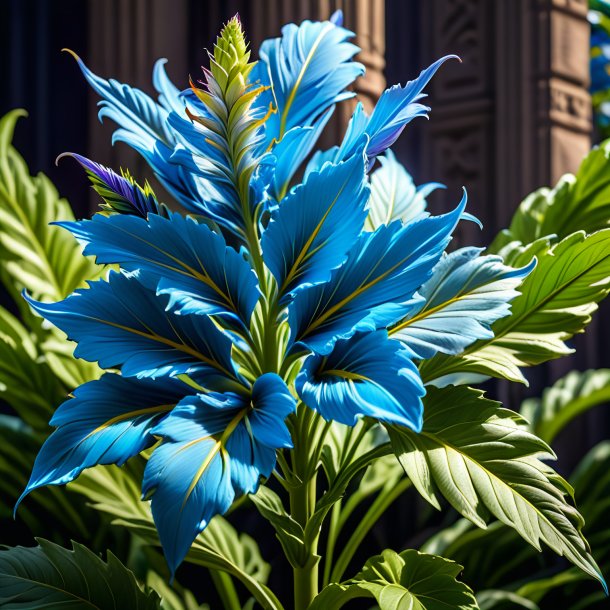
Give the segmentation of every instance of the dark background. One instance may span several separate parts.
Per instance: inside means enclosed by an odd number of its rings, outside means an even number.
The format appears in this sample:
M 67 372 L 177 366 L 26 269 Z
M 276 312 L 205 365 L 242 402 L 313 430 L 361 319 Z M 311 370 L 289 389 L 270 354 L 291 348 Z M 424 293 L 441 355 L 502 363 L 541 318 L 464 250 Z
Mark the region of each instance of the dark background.
M 438 212 L 459 201 L 461 184 L 470 189 L 470 210 L 485 222 L 483 233 L 468 225 L 457 237 L 457 243 L 487 244 L 506 223 L 523 196 L 535 188 L 553 183 L 563 172 L 576 170 L 575 156 L 583 155 L 592 132 L 586 94 L 586 52 L 556 46 L 555 18 L 568 24 L 565 44 L 577 44 L 583 35 L 582 2 L 574 9 L 554 8 L 555 3 L 520 0 L 388 0 L 385 4 L 385 35 L 370 46 L 381 57 L 385 45 L 387 83 L 405 82 L 443 53 L 457 52 L 464 62 L 447 64 L 430 88 L 432 110 L 430 123 L 420 119 L 408 127 L 395 149 L 417 182 L 438 181 L 448 184 L 448 192 L 431 196 L 431 208 Z M 15 143 L 34 173 L 44 171 L 81 217 L 90 213 L 96 204 L 84 176 L 69 159 L 55 166 L 54 159 L 64 151 L 79 152 L 116 168 L 127 165 L 136 177 L 148 175 L 144 163 L 123 144 L 110 147 L 111 125 L 100 125 L 96 117 L 96 100 L 71 57 L 60 50 L 65 46 L 79 53 L 94 72 L 134 84 L 151 93 L 152 62 L 159 56 L 169 57 L 168 73 L 178 87 L 187 87 L 189 73 L 197 78 L 222 21 L 239 12 L 255 49 L 263 38 L 278 34 L 280 23 L 318 16 L 323 6 L 345 5 L 347 27 L 360 1 L 328 2 L 161 0 L 0 0 L 0 77 L 0 114 L 21 106 L 30 113 L 17 127 Z M 541 389 L 572 369 L 610 367 L 610 306 L 604 305 L 585 335 L 574 340 L 578 355 L 527 371 L 530 388 L 490 382 L 489 392 L 515 410 L 524 396 L 539 395 Z M 424 536 L 418 525 L 427 509 L 409 493 L 391 509 L 389 518 L 374 531 L 366 556 L 388 546 L 403 547 Z M 558 441 L 559 471 L 568 473 L 583 451 L 610 435 L 610 420 L 603 408 L 576 422 Z M 562 119 L 554 105 L 556 85 L 572 93 L 574 101 Z M 258 526 L 252 515 L 244 525 L 249 530 Z M 554 63 L 554 52 L 564 64 Z M 374 8 L 382 0 L 370 0 Z

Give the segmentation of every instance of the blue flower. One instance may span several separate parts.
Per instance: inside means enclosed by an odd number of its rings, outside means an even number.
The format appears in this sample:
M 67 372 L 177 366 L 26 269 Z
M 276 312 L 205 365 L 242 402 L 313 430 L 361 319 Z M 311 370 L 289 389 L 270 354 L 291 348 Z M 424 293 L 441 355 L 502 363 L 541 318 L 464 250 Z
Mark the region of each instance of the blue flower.
M 456 354 L 478 338 L 490 337 L 492 322 L 507 314 L 519 284 L 532 267 L 513 269 L 473 248 L 445 255 L 455 225 L 465 217 L 466 193 L 453 211 L 434 217 L 427 212 L 425 198 L 438 184 L 417 188 L 389 149 L 411 119 L 428 114 L 421 102 L 424 87 L 447 58 L 435 62 L 413 81 L 384 91 L 370 117 L 357 105 L 341 145 L 309 157 L 336 104 L 354 95 L 348 88 L 364 69 L 352 59 L 357 52 L 338 12 L 329 21 L 285 26 L 281 37 L 263 43 L 258 64 L 252 61 L 238 18 L 230 19 L 219 36 L 202 84 L 181 92 L 167 79 L 162 62 L 156 63 L 153 80 L 158 100 L 119 82 L 97 77 L 77 58 L 84 76 L 102 98 L 100 114 L 119 124 L 113 139 L 126 142 L 141 154 L 173 198 L 172 212 L 157 200 L 150 187 L 75 154 L 104 201 L 103 210 L 89 220 L 59 223 L 84 245 L 84 254 L 120 268 L 57 303 L 39 303 L 26 296 L 35 311 L 65 332 L 77 345 L 74 354 L 112 371 L 76 389 L 50 420 L 56 429 L 41 449 L 24 495 L 43 485 L 65 484 L 95 464 L 119 464 L 152 447 L 143 480 L 143 497 L 149 502 L 169 566 L 173 574 L 197 536 L 216 515 L 225 513 L 238 496 L 255 493 L 261 481 L 273 475 L 278 451 L 290 450 L 293 443 L 286 418 L 295 418 L 296 396 L 302 404 L 298 413 L 313 410 L 325 419 L 353 427 L 361 417 L 421 430 L 425 390 L 416 363 L 438 352 Z M 381 155 L 381 168 L 368 177 L 376 157 Z

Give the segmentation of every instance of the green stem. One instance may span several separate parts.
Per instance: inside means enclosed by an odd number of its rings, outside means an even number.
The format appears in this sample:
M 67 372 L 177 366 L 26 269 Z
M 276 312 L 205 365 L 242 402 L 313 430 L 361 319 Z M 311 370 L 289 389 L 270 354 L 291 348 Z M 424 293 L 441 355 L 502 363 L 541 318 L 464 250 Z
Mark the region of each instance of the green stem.
M 225 610 L 240 610 L 242 607 L 231 576 L 227 573 L 215 570 L 210 570 L 210 574 Z
M 340 555 L 331 573 L 329 582 L 340 582 L 354 555 L 360 545 L 368 533 L 391 504 L 407 489 L 411 486 L 411 482 L 409 478 L 404 478 L 395 485 L 384 487 L 370 507 L 358 526 L 354 531 Z
M 342 500 L 340 500 L 333 505 L 330 520 L 326 546 L 326 550 L 324 558 L 323 586 L 326 586 L 329 582 L 336 543 L 336 541 L 340 531 L 339 527 L 342 504 Z
M 313 558 L 317 551 L 317 538 L 311 542 L 311 555 L 305 567 L 295 567 L 293 571 L 294 585 L 294 610 L 306 610 L 318 593 L 318 562 Z M 316 494 L 316 476 L 314 475 L 311 479 L 292 489 L 290 493 L 290 503 L 291 515 L 304 529 L 315 508 Z

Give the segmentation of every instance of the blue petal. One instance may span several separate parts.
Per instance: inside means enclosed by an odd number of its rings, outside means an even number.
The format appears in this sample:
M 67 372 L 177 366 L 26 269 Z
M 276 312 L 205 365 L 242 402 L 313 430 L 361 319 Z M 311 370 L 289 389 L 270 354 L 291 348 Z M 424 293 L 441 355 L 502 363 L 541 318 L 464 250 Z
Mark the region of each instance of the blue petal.
M 36 459 L 29 483 L 18 503 L 32 490 L 45 485 L 63 485 L 75 479 L 84 469 L 100 464 L 122 464 L 156 442 L 150 431 L 185 395 L 194 392 L 187 385 L 177 379 L 165 378 L 157 381 L 128 378 L 109 372 L 97 380 L 86 383 L 75 390 L 73 397 L 62 404 L 53 415 L 50 424 L 58 428 L 44 443 Z
M 195 538 L 216 514 L 224 514 L 236 496 L 256 492 L 261 477 L 269 477 L 274 467 L 276 448 L 289 446 L 290 440 L 284 419 L 294 408 L 294 401 L 281 378 L 274 374 L 265 374 L 254 383 L 251 398 L 230 394 L 209 393 L 186 397 L 152 432 L 164 441 L 155 449 L 146 467 L 143 483 L 143 496 L 152 495 L 152 512 L 172 575 L 183 559 Z
M 278 375 L 271 373 L 266 373 L 255 381 L 252 391 L 252 411 L 247 415 L 253 435 L 257 442 L 276 448 L 289 448 L 293 446 L 290 433 L 284 422 L 286 417 L 295 410 L 295 401 L 284 381 Z
M 156 295 L 138 280 L 139 274 L 125 275 L 111 271 L 108 281 L 90 282 L 90 288 L 78 290 L 66 299 L 54 304 L 38 302 L 26 297 L 31 306 L 41 315 L 63 330 L 70 339 L 78 343 L 73 355 L 91 361 L 97 361 L 102 368 L 122 367 L 122 373 L 127 376 L 153 377 L 197 371 L 213 384 L 236 383 L 237 377 L 231 358 L 231 341 L 206 316 L 177 316 L 166 311 L 167 300 Z
M 337 18 L 334 23 L 329 21 L 319 22 L 305 21 L 299 25 L 289 24 L 282 28 L 282 37 L 268 40 L 262 43 L 259 52 L 260 60 L 251 75 L 251 82 L 259 81 L 273 87 L 260 97 L 259 103 L 265 107 L 275 105 L 278 111 L 270 116 L 265 127 L 265 146 L 282 139 L 287 132 L 294 127 L 303 127 L 312 125 L 333 105 L 355 94 L 345 90 L 353 81 L 364 73 L 364 66 L 351 60 L 360 49 L 347 41 L 355 35 L 336 24 Z
M 336 165 L 327 164 L 320 172 L 312 172 L 304 183 L 289 193 L 278 208 L 262 238 L 262 246 L 265 262 L 273 274 L 278 284 L 280 296 L 288 293 L 303 285 L 320 283 L 328 280 L 331 270 L 341 264 L 362 229 L 366 215 L 365 207 L 369 192 L 365 171 L 365 159 L 361 148 L 349 161 Z M 341 224 L 341 231 L 336 229 Z
M 291 329 L 291 341 L 300 343 L 319 354 L 328 354 L 338 339 L 351 337 L 356 331 L 373 330 L 386 327 L 400 320 L 422 299 L 415 292 L 430 277 L 432 270 L 448 243 L 452 232 L 460 218 L 466 204 L 466 194 L 452 213 L 435 217 L 422 217 L 406 225 L 399 221 L 379 227 L 374 233 L 364 233 L 349 253 L 346 262 L 333 272 L 328 282 L 298 291 L 289 307 L 289 321 Z
M 181 94 L 176 98 L 176 90 L 165 74 L 162 63 L 156 62 L 154 73 L 154 83 L 160 95 L 160 104 L 142 91 L 112 79 L 107 81 L 91 72 L 79 57 L 75 56 L 82 73 L 95 92 L 101 97 L 99 116 L 100 120 L 107 117 L 116 122 L 119 127 L 113 134 L 112 143 L 122 141 L 136 150 L 152 168 L 156 176 L 177 202 L 189 210 L 220 222 L 226 219 L 219 210 L 225 202 L 224 195 L 226 187 L 216 176 L 209 174 L 205 176 L 188 165 L 194 157 L 214 159 L 218 158 L 219 151 L 203 137 L 198 129 L 185 117 L 182 107 L 187 99 L 199 114 L 203 113 L 201 104 Z M 230 230 L 235 228 L 228 219 L 225 224 Z M 178 153 L 184 149 L 184 156 Z
M 110 216 L 96 215 L 90 220 L 60 223 L 64 227 L 72 232 L 85 246 L 84 254 L 96 256 L 99 263 L 119 264 L 128 271 L 140 269 L 154 276 L 158 282 L 158 293 L 168 295 L 170 308 L 181 314 L 231 314 L 247 325 L 260 294 L 256 277 L 247 261 L 232 248 L 226 246 L 225 239 L 205 225 L 172 212 L 169 217 L 152 216 L 146 221 L 137 217 L 116 215 Z
M 430 358 L 438 352 L 453 355 L 460 353 L 477 339 L 490 339 L 494 336 L 491 326 L 494 322 L 510 313 L 510 303 L 519 293 L 516 289 L 524 277 L 528 275 L 535 265 L 535 260 L 526 267 L 516 269 L 503 264 L 501 257 L 492 255 L 480 256 L 481 248 L 463 248 L 445 256 L 434 269 L 432 276 L 419 291 L 425 302 L 412 309 L 405 318 L 390 330 L 390 336 L 401 341 L 415 353 L 417 358 Z
M 395 85 L 382 93 L 370 117 L 367 117 L 361 105 L 357 107 L 349 124 L 345 137 L 337 154 L 337 159 L 343 159 L 352 154 L 356 147 L 362 134 L 368 134 L 370 141 L 366 154 L 372 159 L 381 154 L 395 142 L 407 124 L 414 118 L 420 116 L 427 116 L 429 108 L 418 102 L 424 97 L 422 91 L 443 63 L 452 58 L 460 59 L 453 55 L 448 55 L 438 60 L 420 73 L 415 80 L 407 82 L 405 86 Z
M 425 392 L 419 373 L 409 356 L 409 351 L 402 349 L 399 342 L 388 339 L 386 331 L 358 334 L 348 340 L 338 341 L 329 356 L 309 356 L 295 382 L 298 394 L 305 404 L 317 411 L 327 420 L 334 420 L 350 426 L 356 425 L 358 416 L 368 416 L 385 422 L 398 424 L 420 432 L 422 425 L 423 407 L 421 399 Z

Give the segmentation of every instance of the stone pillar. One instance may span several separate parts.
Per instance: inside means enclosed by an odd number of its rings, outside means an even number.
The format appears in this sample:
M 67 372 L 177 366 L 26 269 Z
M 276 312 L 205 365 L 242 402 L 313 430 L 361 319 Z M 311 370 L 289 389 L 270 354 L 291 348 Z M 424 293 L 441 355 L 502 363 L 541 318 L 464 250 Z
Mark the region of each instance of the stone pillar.
M 188 86 L 188 71 L 187 67 L 188 47 L 188 0 L 89 0 L 89 33 L 87 49 L 75 49 L 94 72 L 105 78 L 111 77 L 139 88 L 150 94 L 155 93 L 152 84 L 152 71 L 155 61 L 161 57 L 167 58 L 166 71 L 177 86 Z M 119 167 L 128 168 L 137 180 L 143 182 L 146 177 L 162 193 L 146 163 L 138 154 L 125 144 L 110 145 L 114 123 L 107 119 L 102 126 L 97 117 L 97 95 L 91 90 L 89 98 L 89 126 L 90 140 L 88 153 L 90 157 L 118 171 Z M 96 209 L 100 198 L 91 192 L 91 209 Z M 83 78 L 83 88 L 88 86 Z
M 462 57 L 462 65 L 445 65 L 429 86 L 432 123 L 422 130 L 423 151 L 422 180 L 437 180 L 448 183 L 447 204 L 455 202 L 460 186 L 468 186 L 471 211 L 478 215 L 486 226 L 485 234 L 463 223 L 461 234 L 465 241 L 485 243 L 509 220 L 515 207 L 526 194 L 538 187 L 554 184 L 563 173 L 575 170 L 590 147 L 591 109 L 588 91 L 588 25 L 586 21 L 587 0 L 432 0 L 422 9 L 421 55 L 425 64 L 444 54 L 455 53 Z
M 279 35 L 284 23 L 326 19 L 337 9 L 343 9 L 345 16 L 345 25 L 357 33 L 356 43 L 363 49 L 358 58 L 367 68 L 367 74 L 355 84 L 355 89 L 369 110 L 384 88 L 385 1 L 380 0 L 231 0 L 202 2 L 195 0 L 89 0 L 89 43 L 87 49 L 76 49 L 94 72 L 105 77 L 112 77 L 152 93 L 151 78 L 153 63 L 159 57 L 167 57 L 169 61 L 166 67 L 171 78 L 178 87 L 187 87 L 189 74 L 199 79 L 201 65 L 207 65 L 206 49 L 211 49 L 222 23 L 239 11 L 254 50 L 267 38 Z M 92 158 L 115 168 L 128 167 L 138 179 L 148 178 L 155 184 L 147 166 L 135 152 L 121 144 L 111 148 L 109 143 L 113 129 L 110 120 L 103 126 L 99 125 L 95 104 L 97 97 L 91 92 L 89 128 L 91 137 L 88 153 Z M 342 136 L 353 105 L 347 101 L 338 110 L 320 145 L 328 146 L 339 141 Z

